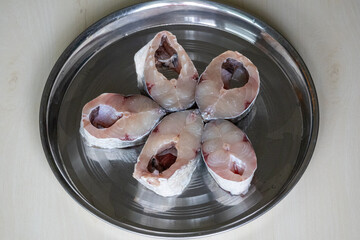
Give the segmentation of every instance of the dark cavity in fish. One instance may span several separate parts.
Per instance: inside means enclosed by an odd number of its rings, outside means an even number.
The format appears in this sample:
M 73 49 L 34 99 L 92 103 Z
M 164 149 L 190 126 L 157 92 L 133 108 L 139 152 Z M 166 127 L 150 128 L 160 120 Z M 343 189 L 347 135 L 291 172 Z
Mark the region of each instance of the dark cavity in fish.
M 241 176 L 244 174 L 245 168 L 244 166 L 237 164 L 239 163 L 233 162 L 232 161 L 231 169 L 230 169 L 232 172 Z
M 177 158 L 177 149 L 173 146 L 159 153 L 152 157 L 148 164 L 147 168 L 149 172 L 153 173 L 156 169 L 159 173 L 161 173 L 169 168 L 170 168 L 171 165 L 174 164 Z
M 115 109 L 109 106 L 105 105 L 100 105 L 98 106 L 92 110 L 89 116 L 90 123 L 95 127 L 99 129 L 107 128 L 111 127 L 114 123 L 122 117 L 122 114 L 118 115 Z
M 178 60 L 178 55 L 175 49 L 171 47 L 169 42 L 168 41 L 167 36 L 163 35 L 165 36 L 162 36 L 160 44 L 158 49 L 156 50 L 155 55 L 155 64 L 158 71 L 162 74 L 169 80 L 174 78 L 177 79 L 179 75 L 181 70 L 181 66 Z
M 221 74 L 225 89 L 230 89 L 243 87 L 249 80 L 249 74 L 247 70 L 242 63 L 236 60 L 231 58 L 227 58 L 223 63 L 221 67 Z

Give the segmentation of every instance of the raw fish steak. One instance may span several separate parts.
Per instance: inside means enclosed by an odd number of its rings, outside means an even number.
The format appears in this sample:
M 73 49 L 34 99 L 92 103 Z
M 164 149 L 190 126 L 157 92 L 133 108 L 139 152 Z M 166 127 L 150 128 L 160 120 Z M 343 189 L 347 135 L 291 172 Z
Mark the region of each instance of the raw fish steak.
M 215 120 L 209 122 L 205 125 L 202 137 L 202 154 L 208 170 L 220 187 L 234 195 L 245 194 L 248 190 L 255 171 L 257 167 L 257 159 L 253 148 L 245 133 L 232 123 L 226 120 Z
M 181 194 L 190 181 L 192 174 L 195 170 L 201 156 L 200 152 L 201 138 L 203 127 L 203 122 L 198 110 L 189 110 L 187 111 L 173 113 L 165 117 L 152 132 L 146 142 L 138 158 L 133 175 L 141 184 L 158 194 L 162 196 L 172 196 Z
M 103 148 L 123 148 L 138 145 L 144 142 L 146 137 L 165 114 L 165 112 L 159 105 L 149 98 L 141 95 L 124 96 L 120 94 L 110 93 L 104 93 L 89 102 L 83 107 L 80 128 L 81 135 L 86 139 L 86 143 L 91 146 L 95 146 Z
M 139 88 L 147 94 L 161 106 L 169 112 L 184 110 L 192 106 L 195 101 L 195 90 L 198 79 L 198 73 L 194 65 L 182 46 L 177 41 L 176 36 L 167 31 L 161 31 L 153 39 L 136 53 L 134 57 L 135 64 Z M 169 75 L 168 79 L 165 75 Z
M 212 60 L 200 77 L 196 90 L 195 99 L 204 120 L 223 119 L 238 119 L 245 115 L 249 111 L 255 100 L 258 94 L 260 85 L 260 77 L 256 66 L 247 58 L 241 54 L 235 51 L 226 51 Z

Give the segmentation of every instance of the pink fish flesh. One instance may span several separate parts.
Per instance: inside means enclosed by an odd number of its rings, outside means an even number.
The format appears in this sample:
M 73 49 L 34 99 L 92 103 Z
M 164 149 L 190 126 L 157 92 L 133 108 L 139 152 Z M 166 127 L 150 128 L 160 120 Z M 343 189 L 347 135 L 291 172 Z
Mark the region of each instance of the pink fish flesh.
M 165 117 L 152 132 L 146 142 L 138 158 L 133 175 L 141 184 L 158 194 L 162 196 L 172 196 L 181 194 L 190 181 L 192 174 L 195 170 L 198 162 L 201 157 L 200 151 L 201 139 L 203 124 L 200 114 L 198 110 L 190 110 L 173 113 Z
M 91 146 L 95 146 L 103 148 L 120 148 L 138 145 L 144 142 L 146 137 L 165 114 L 165 111 L 156 103 L 149 98 L 141 95 L 124 96 L 120 94 L 110 93 L 104 93 L 86 104 L 83 108 L 81 121 L 80 132 L 85 139 L 87 144 Z
M 209 122 L 205 125 L 202 137 L 202 154 L 208 170 L 220 187 L 234 195 L 245 194 L 248 190 L 255 171 L 257 167 L 257 159 L 253 148 L 245 133 L 232 123 L 226 120 L 215 120 Z
M 192 106 L 195 101 L 195 90 L 198 79 L 198 73 L 194 65 L 182 46 L 177 41 L 176 36 L 167 31 L 162 31 L 155 35 L 155 37 L 135 54 L 134 58 L 139 88 L 147 94 L 161 106 L 168 111 L 178 111 L 186 109 Z M 167 79 L 165 72 L 173 74 Z
M 260 79 L 258 71 L 255 65 L 247 58 L 241 54 L 235 51 L 226 51 L 213 59 L 206 69 L 201 75 L 196 90 L 195 99 L 204 120 L 223 119 L 230 119 L 239 118 L 247 113 L 253 104 L 258 94 L 260 85 Z

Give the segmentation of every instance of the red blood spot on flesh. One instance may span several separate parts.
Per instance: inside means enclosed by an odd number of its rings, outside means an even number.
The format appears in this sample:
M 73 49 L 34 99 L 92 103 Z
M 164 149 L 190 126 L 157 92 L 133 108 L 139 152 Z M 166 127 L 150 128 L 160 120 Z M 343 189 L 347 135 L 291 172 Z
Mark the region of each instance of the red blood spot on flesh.
M 148 83 L 146 82 L 147 89 L 150 94 L 151 90 L 151 89 L 154 85 L 155 84 Z
M 243 142 L 249 142 L 248 137 L 247 139 L 246 135 L 244 135 L 243 140 Z
M 159 132 L 159 130 L 158 126 L 156 126 L 153 131 L 154 133 Z
M 195 73 L 192 78 L 193 80 L 197 80 L 199 76 L 197 75 L 199 74 Z
M 198 82 L 199 83 L 205 80 L 207 80 L 202 76 L 201 76 Z
M 152 157 L 148 164 L 147 169 L 148 171 L 152 173 L 153 172 L 156 170 L 160 173 L 161 173 L 169 168 L 170 168 L 171 165 L 174 164 L 177 158 L 177 149 L 173 146 L 169 148 L 168 148 Z
M 120 139 L 124 141 L 130 141 L 134 139 L 130 138 L 130 136 L 128 134 L 125 134 L 124 138 Z
M 245 109 L 246 109 L 250 106 L 251 102 L 247 101 L 245 104 Z
M 209 155 L 209 154 L 203 151 L 203 156 L 205 161 L 207 161 L 207 159 Z

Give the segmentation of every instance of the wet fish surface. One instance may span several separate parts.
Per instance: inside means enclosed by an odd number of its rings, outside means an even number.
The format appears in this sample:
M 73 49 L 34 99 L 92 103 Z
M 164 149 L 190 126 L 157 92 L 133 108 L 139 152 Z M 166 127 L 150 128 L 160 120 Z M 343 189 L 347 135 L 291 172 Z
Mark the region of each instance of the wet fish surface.
M 234 195 L 246 194 L 248 190 L 255 171 L 257 167 L 257 160 L 255 152 L 246 134 L 235 125 L 227 120 L 214 120 L 205 124 L 204 131 L 202 137 L 202 152 L 203 158 L 209 172 L 218 184 L 220 187 Z
M 190 181 L 192 175 L 195 170 L 201 156 L 200 152 L 202 129 L 203 131 L 203 122 L 198 110 L 189 110 L 185 111 L 172 113 L 163 118 L 163 119 L 152 132 L 146 142 L 137 160 L 133 175 L 139 182 L 149 189 L 162 196 L 173 196 L 181 194 Z
M 167 31 L 163 31 L 156 34 L 154 38 L 136 53 L 134 57 L 138 83 L 138 87 L 160 105 L 169 112 L 185 110 L 194 105 L 195 99 L 195 90 L 198 79 L 198 73 L 192 61 L 182 46 L 178 43 L 175 35 Z
M 87 145 L 103 148 L 121 148 L 133 146 L 143 143 L 150 132 L 165 114 L 165 110 L 161 108 L 158 104 L 146 96 L 138 95 L 122 96 L 124 95 L 113 93 L 104 93 L 86 104 L 83 108 L 80 126 L 80 133 L 85 138 Z
M 207 121 L 217 119 L 238 119 L 247 114 L 250 110 L 258 94 L 260 86 L 260 77 L 256 66 L 247 58 L 243 55 L 235 51 L 226 51 L 213 59 L 201 75 L 196 90 L 195 99 L 203 118 Z

